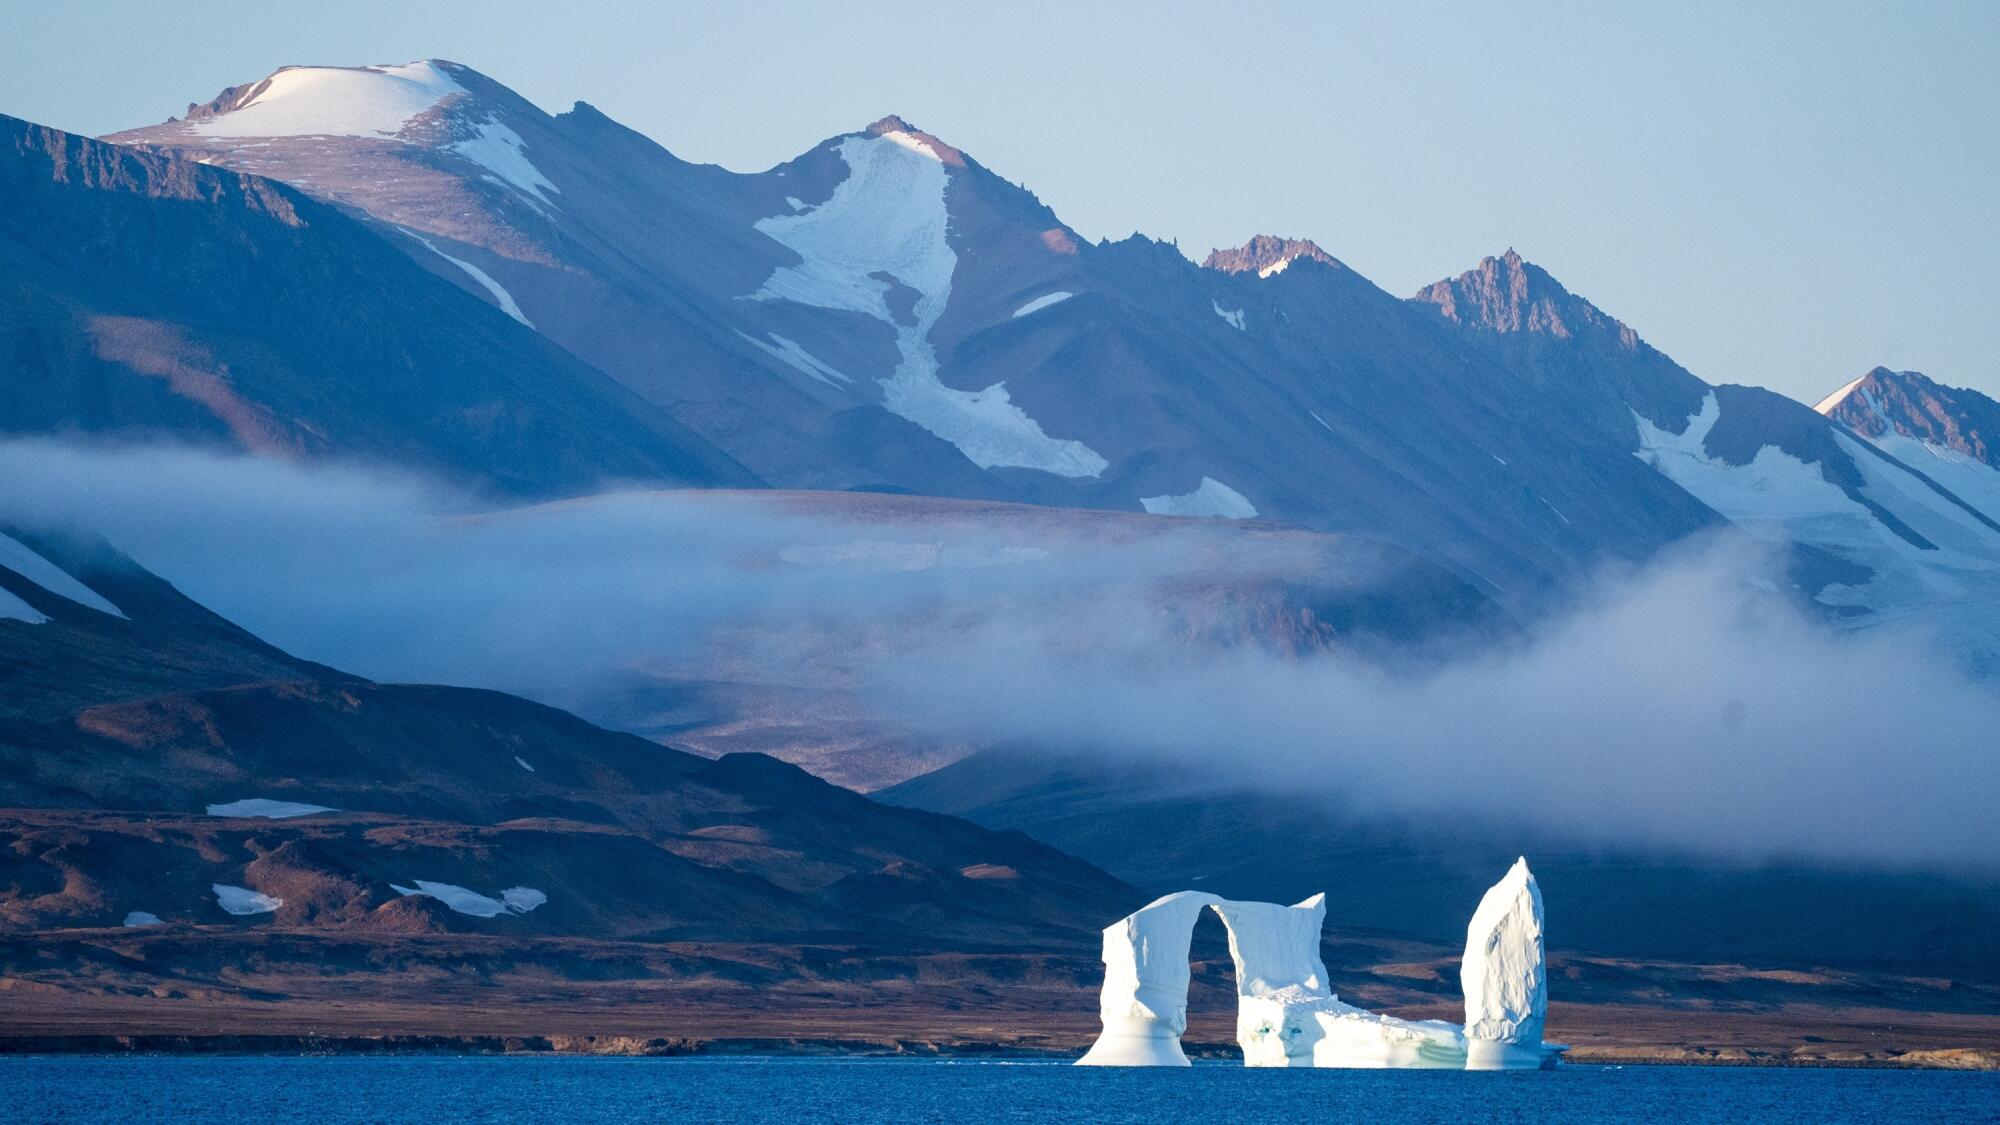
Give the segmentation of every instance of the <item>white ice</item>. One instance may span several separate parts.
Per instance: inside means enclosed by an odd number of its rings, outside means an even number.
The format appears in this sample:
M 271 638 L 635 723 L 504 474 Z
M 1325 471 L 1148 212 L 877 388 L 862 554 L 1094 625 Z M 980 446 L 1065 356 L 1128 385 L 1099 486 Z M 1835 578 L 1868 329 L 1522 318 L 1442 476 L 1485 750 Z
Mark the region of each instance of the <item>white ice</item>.
M 1523 858 L 1483 898 L 1470 924 L 1461 974 L 1468 1020 L 1463 1028 L 1439 1021 L 1406 1021 L 1342 1003 L 1328 986 L 1328 974 L 1319 953 L 1326 909 L 1323 894 L 1289 907 L 1270 903 L 1233 901 L 1193 891 L 1167 895 L 1103 930 L 1105 977 L 1100 999 L 1101 1035 L 1078 1065 L 1125 1066 L 1188 1066 L 1179 1038 L 1185 1029 L 1191 937 L 1201 910 L 1215 909 L 1227 931 L 1238 991 L 1238 1038 L 1246 1067 L 1525 1069 L 1551 1067 L 1564 1047 L 1542 1042 L 1546 990 L 1540 894 Z
M 1189 957 L 1193 928 L 1202 910 L 1221 900 L 1215 896 L 1192 891 L 1166 895 L 1106 928 L 1101 942 L 1105 976 L 1100 998 L 1101 1035 L 1077 1065 L 1100 1066 L 1189 1066 L 1179 1040 L 1186 1027 L 1187 992 L 1191 977 Z
M 212 884 L 212 890 L 221 908 L 227 913 L 237 916 L 248 916 L 274 912 L 282 906 L 284 901 L 243 887 L 221 884 Z
M 1546 1058 L 1542 1037 L 1547 1002 L 1542 897 L 1524 858 L 1519 859 L 1501 880 L 1485 893 L 1470 923 L 1460 976 L 1465 1005 L 1466 1069 L 1541 1069 Z
M 500 310 L 530 329 L 535 327 L 525 316 L 512 294 L 482 269 L 470 262 L 446 253 L 428 239 L 406 228 L 398 228 L 444 259 L 465 272 L 469 277 L 486 290 Z
M 208 805 L 206 809 L 207 815 L 221 817 L 282 819 L 328 812 L 339 811 L 330 807 L 304 803 L 257 798 L 250 798 L 227 803 Z
M 123 619 L 128 617 L 120 608 L 24 543 L 8 534 L 0 533 L 0 565 L 12 570 L 52 593 L 92 609 Z
M 1318 1036 L 1315 1015 L 1335 1002 L 1319 952 L 1325 914 L 1325 895 L 1317 895 L 1293 907 L 1260 902 L 1219 901 L 1213 905 L 1226 924 L 1238 991 L 1238 1038 L 1246 1066 L 1311 1066 Z
M 404 896 L 422 895 L 436 899 L 455 912 L 475 917 L 490 918 L 506 913 L 524 914 L 547 902 L 544 892 L 529 887 L 515 887 L 502 891 L 498 900 L 461 886 L 439 882 L 417 880 L 412 888 L 391 884 L 393 890 Z
M 156 915 L 149 912 L 139 911 L 132 911 L 127 914 L 121 923 L 124 928 L 139 928 L 160 925 L 164 924 L 162 919 Z
M 295 67 L 283 69 L 245 93 L 241 102 L 213 119 L 191 123 L 190 129 L 198 135 L 214 138 L 312 136 L 392 137 L 401 132 L 411 119 L 437 105 L 443 98 L 466 91 L 433 62 L 421 61 L 402 65 L 357 68 Z
M 1034 299 L 1022 305 L 1011 314 L 1013 318 L 1019 318 L 1041 310 L 1068 299 L 1075 294 L 1067 291 L 1057 291 Z
M 537 206 L 556 204 L 547 193 L 560 191 L 526 155 L 524 142 L 517 132 L 494 117 L 478 123 L 473 137 L 444 146 L 448 150 L 470 159 L 492 173 L 493 178 L 511 188 Z
M 1233 310 L 1226 310 L 1217 302 L 1212 300 L 1212 306 L 1214 313 L 1240 331 L 1246 330 L 1246 323 L 1244 310 L 1240 308 Z
M 821 361 L 794 341 L 777 333 L 771 333 L 769 343 L 739 331 L 743 338 L 780 361 L 829 386 L 839 386 L 853 382 L 849 377 Z
M 1145 511 L 1155 514 L 1196 517 L 1217 517 L 1231 519 L 1253 518 L 1258 514 L 1256 509 L 1241 493 L 1205 475 L 1196 489 L 1191 493 L 1141 498 L 1141 503 Z
M 532 773 L 536 772 L 535 767 L 519 756 L 514 756 L 514 762 L 522 769 L 528 772 Z
M 785 300 L 809 306 L 861 312 L 895 328 L 900 359 L 892 374 L 881 380 L 884 407 L 948 441 L 980 467 L 1025 467 L 1070 477 L 1095 477 L 1109 465 L 1105 459 L 1079 441 L 1052 438 L 1011 400 L 1002 383 L 975 392 L 944 386 L 929 333 L 946 309 L 957 259 L 947 240 L 946 169 L 929 145 L 914 136 L 894 131 L 878 136 L 845 137 L 837 148 L 851 172 L 826 202 L 803 213 L 775 216 L 757 221 L 756 228 L 801 256 L 800 264 L 779 267 L 751 297 L 757 300 Z M 917 293 L 913 324 L 899 324 L 885 299 L 892 287 L 875 274 L 887 274 Z

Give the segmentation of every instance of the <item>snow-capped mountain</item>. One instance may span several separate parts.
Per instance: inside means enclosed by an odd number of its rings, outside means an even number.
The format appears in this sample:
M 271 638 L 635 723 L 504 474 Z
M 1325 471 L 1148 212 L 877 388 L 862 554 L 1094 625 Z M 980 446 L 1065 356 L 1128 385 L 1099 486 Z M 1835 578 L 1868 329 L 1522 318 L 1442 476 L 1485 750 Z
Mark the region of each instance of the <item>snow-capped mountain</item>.
M 1194 265 L 1174 246 L 1140 237 L 1091 245 L 1037 198 L 937 136 L 892 115 L 759 174 L 688 163 L 583 104 L 551 116 L 475 70 L 436 60 L 382 68 L 289 68 L 190 108 L 185 118 L 110 138 L 274 177 L 369 218 L 402 252 L 576 353 L 780 487 L 881 489 L 1191 516 L 1274 519 L 1319 531 L 1377 534 L 1450 566 L 1513 609 L 1532 611 L 1567 580 L 1608 558 L 1643 559 L 1692 533 L 1731 522 L 1790 549 L 1802 589 L 1832 611 L 1874 621 L 1976 595 L 2000 537 L 1988 506 L 1958 495 L 1944 468 L 1873 445 L 1808 408 L 1756 387 L 1711 387 L 1513 251 L 1399 301 L 1309 241 L 1262 236 Z
M 2000 403 L 1976 391 L 1944 386 L 1915 371 L 1894 372 L 1878 367 L 1819 402 L 1814 408 L 1900 460 L 1916 467 L 1989 515 L 2000 518 Z
M 1793 575 L 1820 606 L 1856 625 L 1913 619 L 1944 632 L 1974 668 L 2000 668 L 2000 616 L 1990 609 L 2000 584 L 2000 507 L 1993 504 L 1992 468 L 1942 441 L 1979 449 L 1977 430 L 1938 394 L 1917 394 L 1933 411 L 1898 405 L 1891 423 L 1876 405 L 1885 395 L 1902 405 L 1913 401 L 1888 372 L 1871 373 L 1813 409 L 1762 388 L 1708 385 L 1645 343 L 1632 331 L 1511 252 L 1460 277 L 1428 287 L 1416 296 L 1538 392 L 1566 402 L 1572 415 L 1612 432 L 1625 428 L 1638 458 L 1736 526 L 1794 553 Z M 1930 435 L 1936 450 L 1910 434 Z
M 0 116 L 0 350 L 17 365 L 0 384 L 0 434 L 82 433 L 222 444 L 273 456 L 373 458 L 514 495 L 570 494 L 621 478 L 698 485 L 756 483 L 752 475 L 668 415 L 538 335 L 424 272 L 363 225 L 296 190 L 262 178 L 82 138 Z
M 551 117 L 468 67 L 438 62 L 356 70 L 292 69 L 226 93 L 181 120 L 113 137 L 279 178 L 372 217 L 410 256 L 496 302 L 682 420 L 776 485 L 873 488 L 1200 516 L 1273 518 L 1319 530 L 1381 534 L 1443 561 L 1519 607 L 1605 553 L 1636 559 L 1717 519 L 1710 511 L 1630 458 L 1631 436 L 1576 429 L 1562 411 L 1523 395 L 1426 313 L 1383 292 L 1310 243 L 1261 238 L 1202 267 L 1150 238 L 1090 245 L 1037 199 L 938 137 L 891 116 L 757 175 L 686 163 L 584 105 Z M 366 108 L 313 110 L 316 100 Z

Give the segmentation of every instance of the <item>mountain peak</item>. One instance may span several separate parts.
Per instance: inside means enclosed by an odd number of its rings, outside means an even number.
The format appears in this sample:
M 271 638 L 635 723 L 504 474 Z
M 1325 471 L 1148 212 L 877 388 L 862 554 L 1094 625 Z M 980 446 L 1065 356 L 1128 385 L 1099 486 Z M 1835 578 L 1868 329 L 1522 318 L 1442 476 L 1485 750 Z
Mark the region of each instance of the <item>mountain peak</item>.
M 1435 305 L 1442 316 L 1463 325 L 1503 333 L 1542 333 L 1562 339 L 1585 333 L 1615 338 L 1618 346 L 1631 351 L 1641 343 L 1635 331 L 1569 291 L 1548 272 L 1524 258 L 1511 246 L 1502 255 L 1485 257 L 1476 268 L 1451 279 L 1439 281 L 1419 291 L 1412 299 Z
M 934 135 L 919 129 L 897 114 L 889 114 L 870 124 L 864 131 L 871 136 L 883 137 L 936 159 L 945 164 L 962 167 L 967 162 L 964 153 Z
M 2000 469 L 2000 402 L 1976 391 L 1946 386 L 1917 371 L 1895 371 L 1879 365 L 1817 403 L 1813 409 L 1873 440 L 1895 434 L 1947 449 Z
M 447 102 L 469 96 L 468 83 L 490 85 L 490 80 L 462 65 L 439 59 L 425 59 L 402 64 L 352 67 L 320 66 L 285 66 L 255 82 L 228 87 L 208 103 L 188 105 L 185 128 L 203 138 L 325 136 L 394 138 Z
M 1253 271 L 1260 277 L 1267 277 L 1284 270 L 1294 261 L 1304 257 L 1339 268 L 1345 267 L 1311 240 L 1284 238 L 1260 233 L 1241 246 L 1229 249 L 1214 249 L 1203 263 L 1203 267 L 1233 274 Z

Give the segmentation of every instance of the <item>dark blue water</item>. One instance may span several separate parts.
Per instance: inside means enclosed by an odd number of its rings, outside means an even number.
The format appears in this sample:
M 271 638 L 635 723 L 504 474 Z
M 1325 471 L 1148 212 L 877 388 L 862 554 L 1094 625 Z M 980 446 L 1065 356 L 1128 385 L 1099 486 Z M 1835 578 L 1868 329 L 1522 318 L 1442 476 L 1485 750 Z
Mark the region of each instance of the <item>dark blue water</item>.
M 559 1122 L 924 1122 L 977 1123 L 1088 1121 L 1166 1123 L 1198 1121 L 1563 1122 L 2000 1122 L 2000 1074 L 1907 1071 L 1575 1066 L 1539 1073 L 1248 1070 L 1231 1064 L 1200 1065 L 1190 1070 L 1100 1070 L 1045 1063 L 951 1060 L 799 1059 L 303 1058 L 0 1058 L 0 1122 Z

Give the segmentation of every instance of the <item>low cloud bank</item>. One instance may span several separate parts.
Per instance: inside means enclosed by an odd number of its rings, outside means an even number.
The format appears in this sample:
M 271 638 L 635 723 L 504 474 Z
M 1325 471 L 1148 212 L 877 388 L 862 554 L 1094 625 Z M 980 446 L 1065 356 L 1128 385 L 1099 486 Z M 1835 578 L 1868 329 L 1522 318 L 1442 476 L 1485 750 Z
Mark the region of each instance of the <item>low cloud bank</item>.
M 111 449 L 22 440 L 0 443 L 0 519 L 87 525 L 209 606 L 298 654 L 379 679 L 485 685 L 572 707 L 639 669 L 844 689 L 865 705 L 956 742 L 1024 741 L 1181 761 L 1219 785 L 1337 794 L 1351 807 L 1438 820 L 1474 817 L 1619 844 L 1899 863 L 1991 866 L 1991 810 L 2000 800 L 2000 690 L 1965 678 L 1922 637 L 1881 630 L 1849 635 L 1808 620 L 1767 592 L 1767 561 L 1735 541 L 1693 546 L 1644 570 L 1600 581 L 1527 643 L 1464 652 L 1438 666 L 1392 673 L 1343 655 L 1285 656 L 1253 643 L 1188 643 L 1183 619 L 1161 611 L 1161 581 L 1215 577 L 1216 567 L 1311 565 L 1274 547 L 1218 556 L 1232 529 L 1186 523 L 1165 534 L 1105 537 L 1038 521 L 990 528 L 891 526 L 800 512 L 758 497 L 637 492 L 495 514 L 436 484 L 354 467 L 308 467 L 180 449 Z

